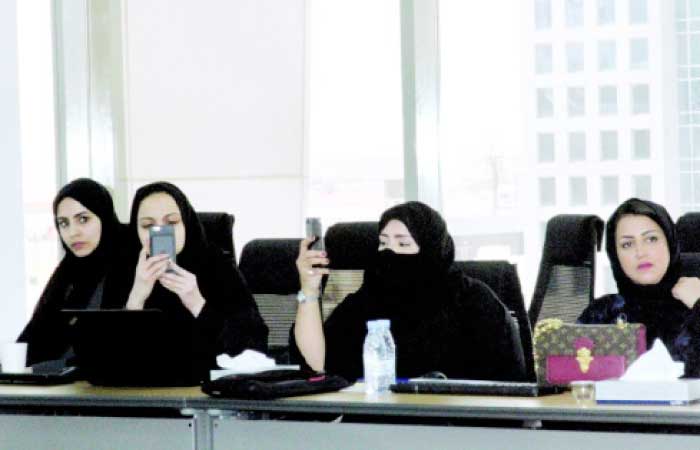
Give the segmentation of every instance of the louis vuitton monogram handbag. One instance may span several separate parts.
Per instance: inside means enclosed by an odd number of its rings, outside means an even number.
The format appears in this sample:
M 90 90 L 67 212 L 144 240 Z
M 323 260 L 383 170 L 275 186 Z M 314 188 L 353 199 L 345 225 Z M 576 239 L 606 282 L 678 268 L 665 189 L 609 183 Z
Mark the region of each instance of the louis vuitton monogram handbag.
M 646 329 L 644 325 L 627 323 L 593 325 L 565 323 L 558 319 L 546 319 L 537 323 L 534 333 L 534 358 L 538 383 L 544 385 L 566 385 L 572 381 L 585 380 L 596 381 L 620 377 L 634 360 L 646 351 Z

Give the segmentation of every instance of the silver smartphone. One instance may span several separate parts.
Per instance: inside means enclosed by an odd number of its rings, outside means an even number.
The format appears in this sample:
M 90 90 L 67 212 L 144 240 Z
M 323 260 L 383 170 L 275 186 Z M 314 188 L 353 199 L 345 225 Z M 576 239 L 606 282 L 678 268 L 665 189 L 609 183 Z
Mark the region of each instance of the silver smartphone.
M 324 243 L 322 226 L 320 218 L 314 217 L 306 218 L 305 226 L 306 224 L 306 238 L 315 238 L 315 240 L 309 245 L 309 249 L 316 250 L 325 251 L 325 243 Z
M 153 226 L 149 228 L 150 250 L 150 256 L 153 256 L 161 254 L 168 254 L 172 262 L 176 262 L 176 247 L 174 229 L 172 225 L 165 225 L 163 226 Z M 168 271 L 172 271 L 169 268 Z

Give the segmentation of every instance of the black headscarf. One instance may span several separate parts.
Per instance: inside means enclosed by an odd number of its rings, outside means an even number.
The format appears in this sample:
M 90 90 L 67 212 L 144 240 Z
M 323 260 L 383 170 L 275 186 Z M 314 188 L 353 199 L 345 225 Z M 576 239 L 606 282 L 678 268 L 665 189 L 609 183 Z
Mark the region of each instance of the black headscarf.
M 632 197 L 620 205 L 612 214 L 606 225 L 606 249 L 619 292 L 627 301 L 638 301 L 650 305 L 668 301 L 674 304 L 679 302 L 672 298 L 671 290 L 678 280 L 681 271 L 680 254 L 680 248 L 677 238 L 675 224 L 664 207 L 648 200 L 642 200 Z M 656 285 L 640 285 L 631 280 L 624 272 L 618 258 L 615 232 L 620 219 L 626 215 L 639 215 L 647 217 L 659 225 L 667 240 L 670 256 L 669 266 L 663 277 Z
M 19 337 L 18 341 L 29 343 L 28 356 L 28 363 L 60 358 L 68 348 L 67 335 L 60 316 L 60 309 L 80 309 L 88 307 L 91 300 L 96 300 L 94 306 L 98 306 L 100 299 L 93 299 L 97 288 L 114 262 L 116 252 L 123 238 L 123 226 L 119 221 L 114 210 L 112 198 L 108 190 L 98 182 L 85 178 L 79 178 L 65 185 L 57 194 L 53 202 L 54 224 L 58 232 L 57 212 L 59 204 L 66 198 L 71 198 L 80 203 L 101 220 L 101 232 L 98 246 L 88 256 L 76 257 L 61 238 L 65 255 L 52 275 L 38 302 L 31 320 Z
M 66 198 L 71 198 L 80 203 L 99 218 L 101 222 L 101 233 L 99 243 L 92 253 L 83 257 L 76 257 L 61 238 L 61 243 L 65 251 L 65 255 L 56 271 L 63 273 L 61 281 L 52 279 L 55 283 L 49 283 L 40 302 L 48 302 L 55 298 L 65 295 L 66 304 L 70 307 L 83 307 L 89 300 L 96 286 L 105 275 L 108 267 L 112 264 L 115 250 L 119 244 L 119 235 L 123 226 L 119 221 L 114 210 L 112 197 L 107 189 L 96 181 L 86 178 L 81 178 L 73 181 L 63 187 L 56 196 L 53 202 L 54 224 L 60 236 L 57 219 L 57 212 L 59 204 Z
M 138 236 L 138 213 L 142 203 L 149 196 L 160 193 L 166 194 L 173 198 L 178 208 L 185 231 L 185 244 L 176 258 L 176 263 L 184 269 L 192 273 L 197 277 L 203 296 L 207 296 L 201 284 L 201 279 L 206 276 L 207 255 L 210 248 L 202 225 L 194 209 L 185 194 L 176 186 L 168 182 L 160 181 L 143 186 L 137 190 L 133 199 L 130 215 L 129 231 L 131 236 Z M 156 283 L 145 307 L 160 309 L 167 311 L 172 309 L 173 305 L 177 305 L 175 313 L 186 318 L 187 314 L 176 294 L 167 290 L 160 283 Z M 120 282 L 122 290 L 131 288 L 134 278 L 134 269 L 140 249 L 140 241 L 129 259 L 133 260 L 134 265 L 126 264 L 124 268 L 128 273 L 123 274 L 124 281 Z M 121 292 L 118 307 L 122 307 L 126 301 L 129 290 Z
M 208 244 L 202 224 L 198 217 L 196 212 L 183 192 L 176 186 L 168 182 L 160 181 L 143 186 L 136 191 L 132 204 L 129 227 L 132 236 L 138 236 L 138 211 L 144 199 L 154 194 L 163 193 L 172 197 L 178 207 L 185 230 L 185 243 L 183 248 L 177 256 L 177 264 L 189 271 L 194 270 L 201 262 Z
M 453 239 L 448 233 L 446 224 L 438 212 L 421 202 L 411 201 L 393 207 L 384 212 L 380 218 L 378 230 L 381 232 L 391 220 L 398 220 L 404 224 L 421 250 L 416 254 L 398 254 L 389 249 L 377 252 L 375 259 L 366 272 L 364 282 L 360 292 L 375 297 L 378 304 L 384 304 L 393 310 L 398 306 L 424 301 L 426 293 L 432 291 L 431 297 L 437 297 L 435 290 L 443 288 L 454 259 L 455 252 Z M 408 308 L 415 311 L 417 308 Z

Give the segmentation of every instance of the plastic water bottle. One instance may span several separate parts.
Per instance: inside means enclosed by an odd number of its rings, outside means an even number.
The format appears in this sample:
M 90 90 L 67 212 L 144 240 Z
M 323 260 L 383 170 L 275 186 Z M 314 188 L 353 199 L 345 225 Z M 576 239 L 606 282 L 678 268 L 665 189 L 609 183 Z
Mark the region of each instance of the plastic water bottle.
M 365 390 L 366 394 L 375 395 L 385 393 L 389 391 L 389 386 L 395 382 L 396 374 L 396 351 L 394 342 L 390 330 L 390 320 L 375 320 L 367 322 L 368 332 L 364 342 L 363 351 Z

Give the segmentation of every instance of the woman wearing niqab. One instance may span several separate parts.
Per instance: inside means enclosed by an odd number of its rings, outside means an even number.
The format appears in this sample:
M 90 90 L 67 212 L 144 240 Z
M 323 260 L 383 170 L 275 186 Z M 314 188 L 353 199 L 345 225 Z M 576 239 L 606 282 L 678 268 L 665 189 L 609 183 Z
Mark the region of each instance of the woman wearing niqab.
M 308 340 L 317 325 L 303 317 L 305 305 L 300 305 L 294 332 L 291 337 L 292 357 L 316 370 L 324 370 L 353 380 L 362 376 L 362 347 L 367 331 L 366 322 L 375 319 L 390 319 L 397 357 L 397 377 L 412 377 L 435 371 L 440 372 L 451 378 L 464 378 L 494 380 L 524 380 L 524 366 L 519 336 L 514 336 L 509 313 L 490 288 L 480 281 L 467 277 L 454 264 L 455 248 L 444 221 L 436 211 L 421 202 L 408 202 L 386 210 L 379 221 L 379 248 L 372 265 L 365 270 L 363 284 L 357 292 L 348 296 L 332 313 L 323 325 L 320 339 L 325 340 L 325 354 L 319 355 L 317 343 Z M 328 269 L 315 269 L 313 264 L 328 264 L 325 254 L 306 249 L 309 240 L 303 240 L 297 264 L 303 292 L 308 289 L 310 297 L 314 295 L 314 284 Z

